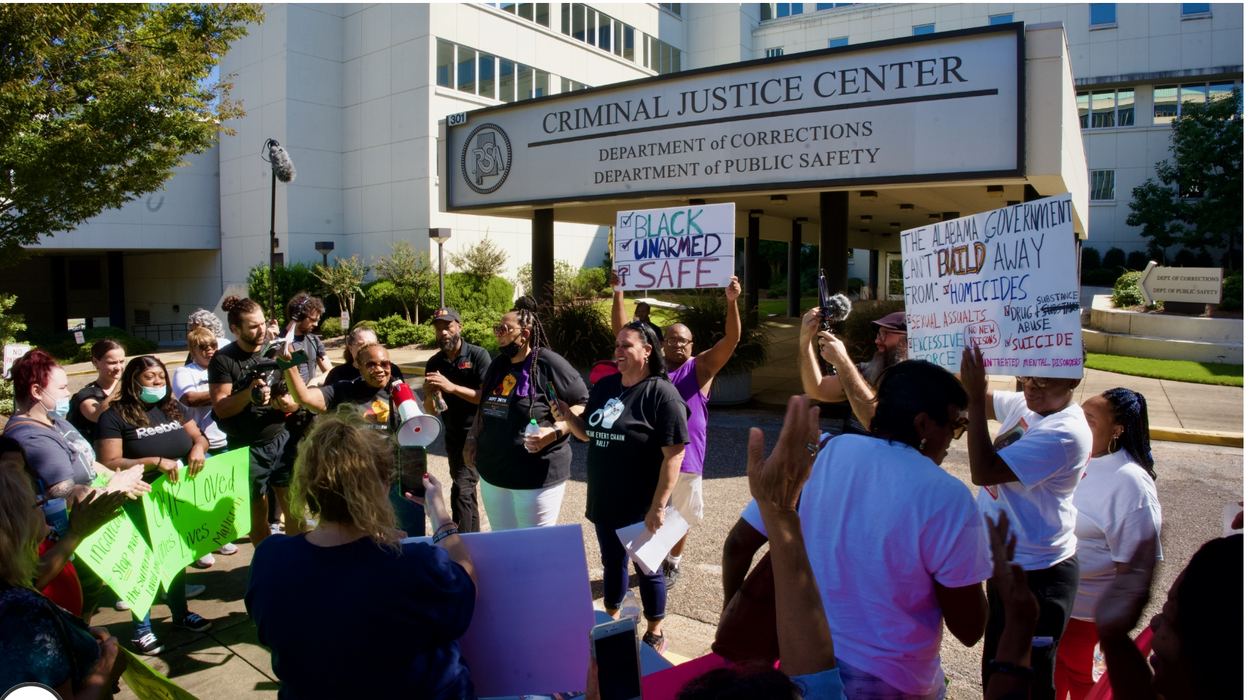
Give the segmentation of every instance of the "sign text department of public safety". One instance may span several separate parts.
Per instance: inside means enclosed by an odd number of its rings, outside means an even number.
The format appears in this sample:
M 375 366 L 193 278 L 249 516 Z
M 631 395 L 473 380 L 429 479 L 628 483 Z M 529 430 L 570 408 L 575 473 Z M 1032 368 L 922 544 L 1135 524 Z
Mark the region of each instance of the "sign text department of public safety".
M 1001 177 L 1023 175 L 1023 28 L 1018 24 L 894 40 L 686 72 L 469 112 L 446 129 L 447 208 L 457 210 L 509 205 L 683 194 Z

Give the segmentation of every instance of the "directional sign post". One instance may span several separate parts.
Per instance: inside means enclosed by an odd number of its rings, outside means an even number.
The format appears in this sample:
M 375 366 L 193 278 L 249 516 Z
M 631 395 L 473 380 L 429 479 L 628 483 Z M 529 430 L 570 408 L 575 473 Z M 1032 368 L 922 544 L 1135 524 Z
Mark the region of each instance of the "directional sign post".
M 1146 267 L 1139 279 L 1139 287 L 1147 305 L 1151 306 L 1158 301 L 1191 303 L 1198 304 L 1219 304 L 1222 299 L 1223 268 L 1203 268 L 1161 267 L 1151 260 Z

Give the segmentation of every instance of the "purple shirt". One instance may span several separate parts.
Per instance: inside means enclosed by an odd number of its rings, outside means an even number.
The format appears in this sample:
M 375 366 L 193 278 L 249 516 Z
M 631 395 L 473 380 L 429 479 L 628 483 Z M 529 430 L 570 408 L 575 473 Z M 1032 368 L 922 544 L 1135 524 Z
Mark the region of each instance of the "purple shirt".
M 703 466 L 706 442 L 707 416 L 707 397 L 700 391 L 696 370 L 696 357 L 693 357 L 680 367 L 669 373 L 671 381 L 687 404 L 690 410 L 687 426 L 690 440 L 686 447 L 680 471 L 686 473 L 703 474 Z

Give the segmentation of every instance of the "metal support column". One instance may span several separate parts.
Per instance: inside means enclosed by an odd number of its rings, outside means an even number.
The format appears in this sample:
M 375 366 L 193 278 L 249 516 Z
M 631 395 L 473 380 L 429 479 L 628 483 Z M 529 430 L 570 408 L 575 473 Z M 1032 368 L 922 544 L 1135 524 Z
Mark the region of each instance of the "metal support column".
M 793 220 L 792 225 L 791 241 L 789 245 L 788 265 L 787 304 L 787 316 L 793 318 L 800 317 L 800 295 L 801 273 L 800 266 L 802 239 L 802 225 L 807 219 L 801 217 Z
M 64 331 L 68 329 L 68 316 L 66 270 L 66 260 L 64 256 L 48 256 L 50 268 L 52 331 Z
M 538 209 L 533 212 L 531 261 L 533 290 L 532 294 L 539 305 L 548 301 L 554 278 L 554 209 L 549 209 Z
M 751 323 L 756 323 L 758 316 L 759 288 L 759 277 L 761 261 L 759 252 L 760 232 L 760 218 L 763 210 L 750 210 L 748 224 L 748 233 L 745 243 L 745 270 L 744 289 L 745 303 L 744 310 L 746 317 Z
M 830 292 L 846 292 L 848 268 L 848 192 L 821 192 L 820 197 L 820 233 L 819 248 L 820 266 L 825 272 Z
M 126 322 L 124 272 L 123 253 L 119 251 L 108 251 L 107 257 L 109 306 L 110 326 L 126 329 Z

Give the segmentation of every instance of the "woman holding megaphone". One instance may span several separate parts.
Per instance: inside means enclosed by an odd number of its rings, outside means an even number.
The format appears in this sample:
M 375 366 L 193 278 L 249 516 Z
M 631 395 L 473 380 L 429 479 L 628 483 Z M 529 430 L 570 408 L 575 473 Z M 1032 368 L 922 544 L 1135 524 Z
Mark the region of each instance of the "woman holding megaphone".
M 391 439 L 398 434 L 404 422 L 397 407 L 405 404 L 402 398 L 412 390 L 392 374 L 393 368 L 387 349 L 378 342 L 366 342 L 352 354 L 359 377 L 316 387 L 307 387 L 289 348 L 285 346 L 279 359 L 291 397 L 299 405 L 316 414 L 331 412 L 345 406 L 362 416 L 364 424 L 388 439 L 403 473 L 426 471 L 426 446 L 436 435 L 408 446 L 408 441 Z M 403 497 L 400 479 L 392 479 L 390 500 L 398 517 L 399 528 L 413 537 L 424 533 L 424 512 L 422 506 Z M 423 417 L 436 423 L 436 418 Z M 422 490 L 414 495 L 422 495 Z

